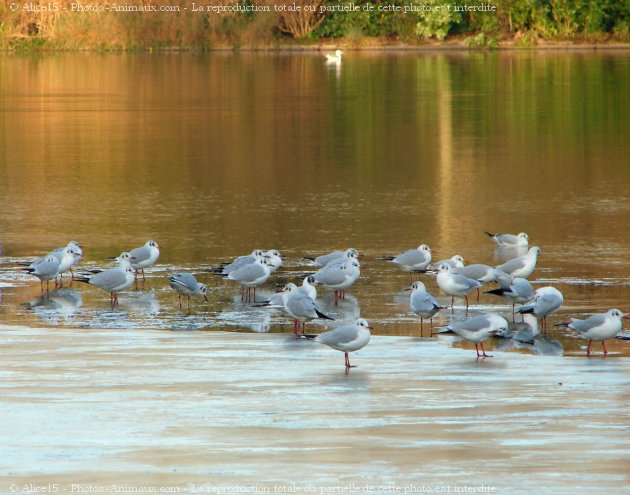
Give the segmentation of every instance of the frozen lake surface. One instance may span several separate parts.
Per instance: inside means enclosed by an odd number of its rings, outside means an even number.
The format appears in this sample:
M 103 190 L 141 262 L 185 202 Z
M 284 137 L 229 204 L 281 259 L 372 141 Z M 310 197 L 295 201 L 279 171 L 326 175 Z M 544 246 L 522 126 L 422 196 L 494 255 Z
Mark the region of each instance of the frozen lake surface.
M 377 336 L 351 359 L 358 367 L 345 374 L 342 353 L 286 334 L 100 329 L 38 329 L 3 326 L 0 413 L 0 492 L 7 493 L 59 483 L 58 490 L 78 493 L 79 489 L 145 488 L 184 493 L 262 493 L 324 493 L 344 489 L 346 493 L 425 493 L 474 487 L 487 493 L 620 493 L 628 488 L 630 359 L 623 357 L 555 357 L 493 351 L 495 357 L 477 361 L 473 350 L 452 347 L 449 335 L 435 339 Z

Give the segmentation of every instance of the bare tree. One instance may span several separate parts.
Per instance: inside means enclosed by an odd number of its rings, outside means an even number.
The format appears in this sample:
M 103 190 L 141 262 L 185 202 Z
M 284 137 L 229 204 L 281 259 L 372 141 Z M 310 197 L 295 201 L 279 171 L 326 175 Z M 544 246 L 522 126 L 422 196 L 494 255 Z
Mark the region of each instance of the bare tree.
M 319 26 L 325 17 L 325 12 L 320 11 L 320 8 L 323 4 L 325 0 L 295 0 L 291 2 L 283 1 L 272 2 L 277 6 L 283 9 L 279 13 L 278 29 L 282 32 L 290 34 L 295 38 L 304 38 Z

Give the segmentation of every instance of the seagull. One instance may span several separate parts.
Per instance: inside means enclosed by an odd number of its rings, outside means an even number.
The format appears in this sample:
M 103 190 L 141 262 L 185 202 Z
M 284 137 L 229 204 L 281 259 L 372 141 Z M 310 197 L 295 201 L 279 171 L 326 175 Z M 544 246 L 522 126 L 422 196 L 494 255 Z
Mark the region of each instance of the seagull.
M 567 326 L 573 330 L 577 331 L 581 337 L 590 339 L 587 349 L 587 356 L 591 355 L 591 346 L 593 341 L 601 342 L 604 352 L 604 357 L 608 353 L 604 341 L 617 335 L 622 330 L 622 319 L 629 319 L 619 309 L 612 309 L 605 313 L 593 315 L 583 320 L 572 318 L 572 322 L 568 324 L 562 324 L 559 326 Z
M 143 247 L 136 248 L 130 251 L 131 261 L 131 266 L 135 271 L 135 277 L 137 278 L 138 271 L 141 271 L 143 280 L 145 279 L 144 269 L 149 267 L 156 263 L 157 259 L 159 258 L 160 252 L 157 242 L 153 240 L 148 240 Z
M 502 285 L 508 284 L 512 281 L 512 277 L 504 272 L 484 264 L 473 264 L 465 266 L 452 268 L 453 273 L 464 275 L 466 277 L 476 280 L 482 284 L 485 284 L 494 281 Z M 479 287 L 477 287 L 477 302 L 479 299 Z
M 424 284 L 420 281 L 416 281 L 408 288 L 405 290 L 411 291 L 410 302 L 411 311 L 421 318 L 421 336 L 423 336 L 423 319 L 430 318 L 431 332 L 431 336 L 433 336 L 433 328 L 432 317 L 441 309 L 445 309 L 444 307 L 440 306 L 435 297 L 428 293 Z
M 334 290 L 334 304 L 337 305 L 340 297 L 345 297 L 345 290 L 351 286 L 356 281 L 360 275 L 360 266 L 358 260 L 354 260 L 338 266 L 326 266 L 314 274 L 315 282 Z
M 71 278 L 74 279 L 74 274 L 71 268 L 82 258 L 83 254 L 82 248 L 77 241 L 71 240 L 66 246 L 58 248 L 48 253 L 59 258 L 60 263 L 59 276 L 61 285 L 62 274 L 69 270 L 71 273 Z
M 232 272 L 248 264 L 251 264 L 258 260 L 262 261 L 265 257 L 264 251 L 259 249 L 254 249 L 249 255 L 239 256 L 233 261 L 229 263 L 224 263 L 220 266 L 209 271 L 221 275 L 227 275 Z
M 312 275 L 308 275 L 310 276 L 305 277 L 302 284 L 301 289 L 306 294 L 314 301 L 316 300 L 317 296 L 317 288 L 312 284 L 315 284 L 315 277 Z
M 508 234 L 502 234 L 498 233 L 494 234 L 486 231 L 485 233 L 494 240 L 498 247 L 528 247 L 529 239 L 527 234 L 523 232 L 516 235 Z
M 271 273 L 273 273 L 284 264 L 280 252 L 277 250 L 273 249 L 265 252 L 263 256 L 267 259 L 270 269 Z
M 325 54 L 326 62 L 328 64 L 340 64 L 341 62 L 341 56 L 343 52 L 341 50 L 337 49 L 334 53 L 335 54 L 331 54 L 329 53 Z
M 436 280 L 438 285 L 443 292 L 451 297 L 451 308 L 453 308 L 454 301 L 454 297 L 465 297 L 466 305 L 467 312 L 469 307 L 467 294 L 472 290 L 481 286 L 482 284 L 476 280 L 455 272 L 455 270 L 446 264 L 441 264 L 438 273 Z
M 447 264 L 454 268 L 460 268 L 465 266 L 464 258 L 460 255 L 455 255 L 451 257 L 451 258 L 435 262 L 428 265 L 426 270 L 435 270 L 442 264 Z
M 495 267 L 495 268 L 504 272 L 514 277 L 527 278 L 532 274 L 536 266 L 537 260 L 540 253 L 540 247 L 535 246 L 530 248 L 527 254 L 515 258 Z
M 344 325 L 316 336 L 312 335 L 305 335 L 305 337 L 345 353 L 345 363 L 346 371 L 357 366 L 351 365 L 349 359 L 349 353 L 356 351 L 364 347 L 368 344 L 371 335 L 370 331 L 372 328 L 365 319 L 359 318 L 354 324 Z
M 58 275 L 60 279 L 59 283 L 61 283 L 62 274 L 70 269 L 73 279 L 72 267 L 81 259 L 83 252 L 79 244 L 75 241 L 70 241 L 66 246 L 60 247 L 51 251 L 45 256 L 37 259 L 31 263 L 19 263 L 30 268 L 34 268 L 36 264 L 40 263 L 48 256 L 54 256 L 59 262 L 59 271 Z
M 399 266 L 403 271 L 407 272 L 422 271 L 427 268 L 431 261 L 431 250 L 428 245 L 422 244 L 416 249 L 410 249 L 394 257 L 390 256 L 383 257 L 378 259 L 391 262 Z
M 194 275 L 187 273 L 180 273 L 167 276 L 171 287 L 178 293 L 179 301 L 179 307 L 182 308 L 181 296 L 187 296 L 188 300 L 188 308 L 190 311 L 190 300 L 191 296 L 202 296 L 208 303 L 208 290 L 206 285 L 197 281 Z
M 117 293 L 125 290 L 133 284 L 135 279 L 134 270 L 127 260 L 119 257 L 119 266 L 115 268 L 111 268 L 87 277 L 76 277 L 77 281 L 90 284 L 102 289 L 110 293 L 110 301 L 112 308 L 118 304 L 118 297 Z
M 327 265 L 333 261 L 339 259 L 343 259 L 344 263 L 349 258 L 359 259 L 359 254 L 357 250 L 353 248 L 350 248 L 344 251 L 336 251 L 314 258 L 307 257 L 303 258 L 314 262 L 314 264 L 318 266 L 323 267 Z
M 523 304 L 529 302 L 534 296 L 534 290 L 530 282 L 523 278 L 517 277 L 512 280 L 508 287 L 500 287 L 494 290 L 486 291 L 487 294 L 491 294 L 503 297 L 512 303 L 512 313 L 515 313 L 514 309 L 515 303 Z
M 52 255 L 48 255 L 37 260 L 24 270 L 40 279 L 41 292 L 43 293 L 43 282 L 46 281 L 46 292 L 49 293 L 49 281 L 55 279 L 59 273 L 60 262 L 58 258 Z
M 508 329 L 508 322 L 502 317 L 496 314 L 490 313 L 479 315 L 462 322 L 449 325 L 447 328 L 466 340 L 473 342 L 476 345 L 477 357 L 492 357 L 491 355 L 487 355 L 483 347 L 483 341 L 500 332 L 505 333 Z M 479 355 L 479 348 L 480 346 L 483 354 Z
M 563 303 L 563 296 L 560 291 L 553 287 L 544 287 L 537 290 L 536 291 L 532 302 L 520 308 L 517 312 L 520 314 L 532 314 L 538 319 L 542 318 L 543 322 L 542 329 L 546 331 L 547 322 L 546 320 L 548 316 L 558 310 Z
M 356 251 L 352 252 L 353 251 L 346 251 L 343 256 L 333 259 L 329 261 L 323 266 L 326 268 L 337 266 L 338 267 L 347 262 L 354 261 L 358 261 L 358 254 Z
M 257 287 L 265 283 L 271 274 L 270 267 L 267 260 L 265 258 L 263 261 L 257 260 L 253 263 L 247 264 L 236 270 L 230 272 L 226 277 L 230 280 L 240 283 L 243 287 L 247 289 L 245 297 L 245 290 L 243 290 L 243 296 L 247 301 L 251 301 L 251 291 L 253 288 L 253 294 L 254 302 L 256 296 L 255 292 Z
M 307 320 L 318 319 L 322 319 L 335 320 L 321 312 L 316 305 L 314 300 L 303 290 L 292 283 L 288 283 L 283 290 L 286 294 L 283 305 L 285 312 L 294 319 L 294 333 L 297 334 L 301 324 L 302 330 L 304 334 L 304 325 Z

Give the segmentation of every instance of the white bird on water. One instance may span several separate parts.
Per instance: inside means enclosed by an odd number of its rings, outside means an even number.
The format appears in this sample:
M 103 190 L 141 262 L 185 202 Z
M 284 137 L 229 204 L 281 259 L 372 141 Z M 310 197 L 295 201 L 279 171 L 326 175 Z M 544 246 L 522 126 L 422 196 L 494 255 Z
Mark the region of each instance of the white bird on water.
M 118 297 L 117 293 L 125 290 L 133 285 L 135 278 L 133 269 L 129 262 L 129 259 L 122 256 L 128 253 L 124 253 L 117 258 L 120 266 L 99 272 L 87 277 L 76 278 L 77 281 L 90 284 L 102 289 L 110 293 L 110 302 L 113 308 L 118 302 Z
M 23 269 L 40 279 L 40 284 L 42 295 L 44 291 L 43 286 L 43 282 L 46 281 L 46 292 L 49 292 L 49 281 L 55 279 L 59 273 L 60 260 L 52 254 L 46 256 L 37 260 L 27 267 Z
M 521 304 L 529 302 L 534 296 L 534 290 L 530 282 L 526 279 L 517 277 L 513 279 L 509 285 L 505 287 L 500 287 L 494 290 L 486 291 L 487 294 L 491 294 L 503 297 L 507 300 L 512 303 L 512 310 L 513 316 L 515 311 L 514 307 L 515 303 L 521 303 Z
M 206 285 L 197 281 L 194 275 L 187 273 L 180 273 L 168 276 L 170 286 L 178 293 L 179 301 L 179 307 L 182 308 L 181 295 L 188 297 L 188 308 L 190 311 L 190 300 L 191 296 L 202 296 L 208 303 L 208 289 Z
M 314 274 L 314 278 L 316 283 L 326 286 L 334 291 L 334 305 L 337 305 L 340 298 L 345 298 L 345 290 L 351 286 L 357 280 L 360 275 L 360 263 L 356 260 L 346 262 L 339 266 L 332 265 L 324 267 Z
M 340 64 L 341 62 L 341 57 L 343 52 L 341 50 L 337 49 L 334 53 L 335 54 L 327 53 L 325 55 L 327 65 L 328 64 Z
M 160 253 L 159 247 L 156 241 L 150 240 L 145 243 L 145 245 L 130 251 L 131 259 L 131 266 L 135 271 L 136 279 L 139 271 L 142 273 L 142 279 L 145 280 L 144 269 L 149 267 L 156 263 Z
M 410 287 L 405 290 L 412 291 L 410 297 L 410 308 L 413 313 L 420 317 L 421 323 L 421 336 L 423 336 L 423 319 L 430 319 L 431 331 L 431 336 L 433 336 L 433 325 L 432 318 L 440 309 L 444 309 L 432 295 L 427 292 L 424 284 L 420 281 L 416 281 Z
M 283 300 L 283 310 L 294 319 L 294 333 L 297 334 L 300 328 L 303 334 L 306 321 L 316 319 L 322 319 L 335 320 L 321 312 L 315 302 L 303 288 L 299 287 L 292 283 L 287 283 L 282 291 L 286 294 Z
M 451 308 L 453 307 L 454 301 L 454 297 L 464 297 L 466 302 L 466 308 L 468 311 L 468 299 L 467 294 L 472 290 L 481 286 L 482 284 L 478 281 L 455 272 L 455 269 L 446 264 L 440 265 L 438 274 L 436 280 L 438 285 L 443 292 L 451 297 Z
M 553 287 L 544 287 L 536 290 L 533 301 L 526 305 L 521 307 L 517 312 L 521 314 L 532 314 L 537 318 L 543 320 L 542 329 L 543 327 L 543 333 L 546 333 L 547 317 L 548 316 L 558 310 L 563 305 L 563 296 L 560 291 Z
M 528 234 L 522 232 L 516 235 L 510 234 L 501 234 L 499 233 L 493 234 L 489 232 L 485 232 L 489 237 L 493 239 L 497 246 L 505 248 L 510 247 L 510 248 L 517 247 L 527 247 L 529 242 Z
M 429 246 L 425 244 L 421 244 L 417 249 L 410 249 L 396 256 L 387 256 L 379 258 L 379 259 L 390 262 L 399 266 L 403 271 L 408 272 L 422 271 L 426 269 L 431 262 L 432 256 L 431 250 Z
M 525 278 L 526 279 L 532 274 L 536 266 L 537 260 L 541 251 L 539 247 L 534 246 L 524 255 L 512 259 L 502 264 L 495 267 L 495 268 L 504 272 L 513 277 Z
M 269 264 L 267 260 L 263 259 L 262 261 L 258 260 L 253 263 L 247 264 L 240 268 L 231 272 L 225 277 L 230 280 L 240 283 L 242 287 L 242 298 L 250 303 L 253 292 L 253 300 L 255 303 L 256 293 L 256 288 L 266 282 L 271 273 Z
M 323 255 L 314 258 L 308 257 L 303 258 L 313 262 L 316 265 L 322 267 L 326 266 L 332 262 L 337 263 L 340 259 L 342 263 L 348 261 L 351 259 L 359 259 L 359 254 L 357 250 L 353 248 L 349 248 L 344 251 L 336 251 Z

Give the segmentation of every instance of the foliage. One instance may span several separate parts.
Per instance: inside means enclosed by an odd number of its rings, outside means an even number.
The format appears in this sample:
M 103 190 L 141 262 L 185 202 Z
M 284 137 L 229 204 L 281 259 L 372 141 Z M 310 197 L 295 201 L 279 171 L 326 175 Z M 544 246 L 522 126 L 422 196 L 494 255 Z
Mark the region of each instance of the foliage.
M 395 39 L 417 42 L 423 39 L 444 40 L 455 35 L 472 47 L 491 47 L 506 39 L 518 46 L 536 46 L 541 40 L 569 40 L 599 42 L 611 40 L 630 42 L 630 0 L 226 0 L 206 2 L 202 4 L 241 5 L 266 5 L 271 12 L 190 12 L 190 0 L 171 0 L 168 4 L 181 6 L 181 11 L 174 13 L 137 12 L 128 14 L 71 12 L 71 0 L 58 0 L 52 3 L 62 6 L 59 11 L 12 11 L 9 6 L 26 4 L 0 2 L 0 48 L 33 50 L 62 48 L 69 49 L 141 49 L 171 47 L 203 49 L 220 46 L 270 46 L 284 36 L 299 39 L 343 38 L 350 39 L 364 37 Z M 470 11 L 462 7 L 483 4 L 496 6 L 495 12 Z M 341 10 L 321 12 L 318 7 L 348 7 L 356 5 L 360 10 L 351 12 Z M 276 5 L 302 5 L 302 11 L 277 11 Z M 103 5 L 113 3 L 108 0 L 93 0 L 90 5 Z M 144 0 L 128 0 L 128 4 L 144 4 Z M 315 6 L 307 15 L 303 6 Z
M 452 7 L 457 4 L 446 4 L 441 0 L 424 0 L 421 5 L 429 7 L 428 11 L 422 10 L 418 15 L 419 20 L 416 26 L 416 33 L 423 38 L 435 38 L 439 40 L 444 40 L 451 30 L 463 21 L 461 13 L 456 11 L 452 8 L 446 9 L 442 7 Z

